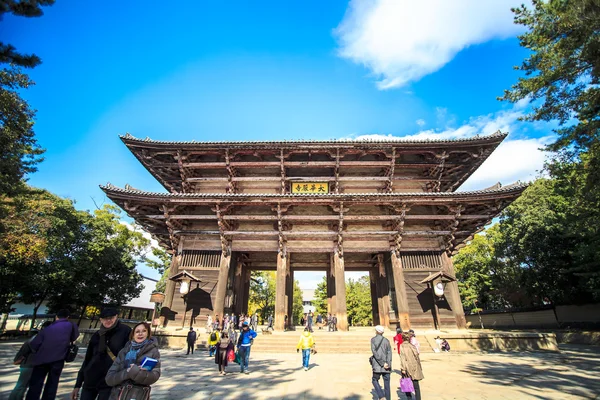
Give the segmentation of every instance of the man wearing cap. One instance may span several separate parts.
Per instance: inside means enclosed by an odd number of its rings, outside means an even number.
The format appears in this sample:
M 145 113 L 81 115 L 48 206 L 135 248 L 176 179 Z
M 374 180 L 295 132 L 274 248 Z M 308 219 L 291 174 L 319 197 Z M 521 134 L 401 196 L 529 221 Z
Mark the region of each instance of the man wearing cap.
M 105 400 L 109 399 L 112 388 L 106 384 L 105 377 L 113 362 L 120 351 L 128 342 L 131 331 L 130 327 L 120 322 L 118 318 L 118 311 L 114 308 L 104 308 L 100 314 L 100 319 L 101 325 L 99 330 L 93 334 L 88 345 L 84 361 L 78 373 L 75 387 L 71 393 L 71 400 L 77 399 L 81 388 L 81 400 L 95 400 L 93 399 Z
M 251 346 L 255 337 L 257 336 L 256 332 L 249 328 L 249 321 L 244 321 L 242 325 L 242 329 L 237 342 L 237 346 L 241 359 L 240 365 L 242 374 L 243 373 L 249 374 L 248 368 L 249 358 Z
M 383 337 L 384 327 L 380 325 L 375 327 L 376 335 L 371 340 L 372 357 L 370 357 L 370 361 L 373 372 L 372 379 L 372 383 L 379 399 L 391 400 L 390 383 L 390 379 L 392 359 L 392 351 L 390 343 L 388 339 Z M 379 378 L 383 377 L 384 387 L 384 392 L 379 383 Z

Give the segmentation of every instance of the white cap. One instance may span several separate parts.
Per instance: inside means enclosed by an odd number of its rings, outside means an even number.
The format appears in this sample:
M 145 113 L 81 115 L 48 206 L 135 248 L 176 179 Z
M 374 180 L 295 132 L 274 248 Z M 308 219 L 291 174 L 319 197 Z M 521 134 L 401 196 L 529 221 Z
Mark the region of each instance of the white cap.
M 377 325 L 375 328 L 375 330 L 379 333 L 384 333 L 384 327 L 380 325 Z

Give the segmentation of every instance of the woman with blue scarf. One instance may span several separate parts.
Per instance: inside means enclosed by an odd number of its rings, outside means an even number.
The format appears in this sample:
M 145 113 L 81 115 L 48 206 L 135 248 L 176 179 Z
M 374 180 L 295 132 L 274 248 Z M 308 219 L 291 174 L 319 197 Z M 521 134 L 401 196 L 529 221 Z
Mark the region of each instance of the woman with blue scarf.
M 118 399 L 137 398 L 138 400 L 145 399 L 149 399 L 150 385 L 154 384 L 160 377 L 160 356 L 157 340 L 151 336 L 151 327 L 145 322 L 141 322 L 136 325 L 132 331 L 129 343 L 120 351 L 106 376 L 106 380 L 107 384 L 113 387 L 110 399 Z M 153 368 L 149 369 L 140 366 L 146 357 L 159 361 Z M 132 393 L 130 394 L 135 397 L 128 396 L 128 393 Z

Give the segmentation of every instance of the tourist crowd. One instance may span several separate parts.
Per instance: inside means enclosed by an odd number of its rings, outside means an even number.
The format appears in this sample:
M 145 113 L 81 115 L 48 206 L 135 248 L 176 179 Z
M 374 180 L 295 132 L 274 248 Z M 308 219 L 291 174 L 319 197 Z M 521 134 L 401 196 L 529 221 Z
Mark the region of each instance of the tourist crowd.
M 143 322 L 138 323 L 132 328 L 119 321 L 117 309 L 105 308 L 100 315 L 100 328 L 91 337 L 70 398 L 86 400 L 127 400 L 131 399 L 146 400 L 150 398 L 151 386 L 160 378 L 161 370 L 159 343 L 152 335 L 150 324 Z M 8 400 L 20 400 L 55 399 L 59 381 L 65 362 L 74 361 L 78 349 L 74 343 L 79 335 L 78 327 L 68 320 L 69 314 L 67 310 L 59 310 L 55 322 L 46 322 L 37 334 L 23 344 L 15 357 L 15 364 L 20 365 L 20 376 Z M 226 375 L 226 368 L 231 361 L 239 364 L 240 372 L 248 375 L 251 348 L 257 335 L 258 315 L 226 315 L 222 318 L 207 316 L 206 330 L 209 356 L 214 358 L 219 374 Z M 404 332 L 398 328 L 393 342 L 400 359 L 400 391 L 409 399 L 421 400 L 419 381 L 424 379 L 419 356 L 420 346 L 414 331 Z M 384 330 L 383 326 L 375 326 L 376 335 L 371 339 L 371 355 L 369 362 L 372 369 L 372 384 L 379 399 L 391 399 L 390 379 L 392 374 L 392 346 L 389 340 L 383 336 Z M 329 315 L 325 318 L 308 313 L 301 319 L 305 329 L 300 336 L 296 349 L 302 352 L 302 368 L 307 372 L 310 367 L 310 355 L 317 353 L 313 330 L 314 321 L 320 330 L 326 324 L 331 332 L 337 330 L 335 316 Z M 187 354 L 193 354 L 198 336 L 191 326 L 187 336 Z M 264 333 L 269 333 L 273 328 L 273 318 L 269 315 Z M 449 347 L 446 341 L 438 337 L 440 349 L 448 351 Z M 379 380 L 383 379 L 383 390 Z

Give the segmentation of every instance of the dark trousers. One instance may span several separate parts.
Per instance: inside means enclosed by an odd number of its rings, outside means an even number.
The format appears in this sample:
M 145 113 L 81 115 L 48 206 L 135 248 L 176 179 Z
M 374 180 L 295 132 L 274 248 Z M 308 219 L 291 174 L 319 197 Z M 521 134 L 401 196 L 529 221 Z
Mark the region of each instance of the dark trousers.
M 389 400 L 391 399 L 390 384 L 390 373 L 379 373 L 373 372 L 372 381 L 373 386 L 376 392 L 379 400 L 384 397 Z M 379 378 L 383 377 L 384 389 L 383 391 L 379 383 Z
M 39 400 L 41 395 L 41 400 L 51 400 L 55 399 L 61 373 L 64 366 L 64 360 L 60 360 L 49 363 L 34 366 L 27 395 L 25 400 Z
M 187 354 L 190 354 L 190 350 L 192 354 L 194 353 L 194 349 L 195 343 L 192 343 L 188 342 L 187 345 Z
M 80 400 L 107 400 L 110 398 L 110 394 L 113 387 L 101 388 L 103 389 L 89 388 L 85 388 L 85 387 L 81 389 L 80 396 Z
M 421 398 L 419 382 L 418 380 L 413 380 L 413 385 L 415 390 L 415 394 L 414 398 L 417 400 L 421 400 Z M 413 399 L 412 393 L 405 393 L 407 399 Z

